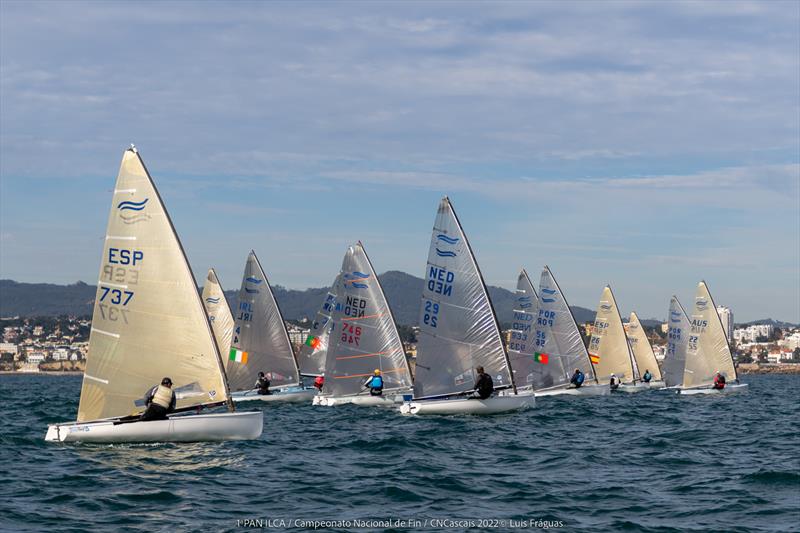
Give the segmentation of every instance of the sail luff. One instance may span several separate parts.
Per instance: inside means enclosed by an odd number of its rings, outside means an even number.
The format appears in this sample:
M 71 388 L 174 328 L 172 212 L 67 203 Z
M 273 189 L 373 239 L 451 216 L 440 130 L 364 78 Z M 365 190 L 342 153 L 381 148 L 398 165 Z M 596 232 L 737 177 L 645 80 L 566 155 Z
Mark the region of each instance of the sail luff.
M 635 380 L 631 350 L 624 329 L 618 307 L 611 288 L 607 285 L 604 289 L 599 303 L 589 347 L 589 353 L 597 358 L 596 369 L 600 383 L 608 383 L 613 373 L 624 382 L 630 382 Z
M 314 337 L 314 339 L 307 338 L 305 343 L 300 347 L 297 357 L 300 374 L 306 376 L 318 376 L 324 372 L 327 358 L 327 353 L 331 343 L 330 333 L 333 326 L 332 317 L 336 302 L 336 288 L 339 282 L 339 273 L 329 288 L 321 305 L 317 311 L 310 328 L 309 337 Z M 311 343 L 316 338 L 316 343 Z
M 683 384 L 685 369 L 689 328 L 689 321 L 685 311 L 676 296 L 672 296 L 668 313 L 667 347 L 662 375 L 667 387 L 675 387 Z
M 206 282 L 203 287 L 202 298 L 218 347 L 220 355 L 229 353 L 233 327 L 233 316 L 227 301 L 222 287 L 218 277 L 214 269 L 210 268 L 207 275 Z
M 713 300 L 705 282 L 701 281 L 698 285 L 692 315 L 690 319 L 690 335 L 688 341 L 686 364 L 683 387 L 692 387 L 710 385 L 716 372 L 738 379 L 729 344 Z
M 536 362 L 537 340 L 534 325 L 537 318 L 539 305 L 537 292 L 534 288 L 527 271 L 523 268 L 519 273 L 512 311 L 512 323 L 511 336 L 507 349 L 508 356 L 512 367 L 512 372 L 515 376 L 515 382 L 520 387 L 527 387 L 538 388 L 543 380 L 542 376 L 545 372 L 542 362 Z M 522 382 L 518 376 L 522 376 Z

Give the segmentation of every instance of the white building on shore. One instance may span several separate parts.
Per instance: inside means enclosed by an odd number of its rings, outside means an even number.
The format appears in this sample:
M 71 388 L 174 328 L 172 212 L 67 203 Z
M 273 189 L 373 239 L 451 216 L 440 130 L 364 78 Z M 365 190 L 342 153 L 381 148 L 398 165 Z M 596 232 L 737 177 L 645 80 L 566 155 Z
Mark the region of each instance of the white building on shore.
M 728 308 L 724 306 L 717 306 L 717 312 L 721 320 L 723 327 L 729 343 L 733 342 L 734 322 L 734 316 L 732 311 Z

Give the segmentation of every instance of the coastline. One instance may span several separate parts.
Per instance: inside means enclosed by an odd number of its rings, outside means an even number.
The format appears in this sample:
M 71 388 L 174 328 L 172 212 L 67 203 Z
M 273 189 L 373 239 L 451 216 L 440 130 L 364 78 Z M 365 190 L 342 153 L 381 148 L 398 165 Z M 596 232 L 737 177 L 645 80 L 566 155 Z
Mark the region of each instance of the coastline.
M 777 364 L 763 365 L 748 363 L 738 365 L 737 369 L 741 375 L 751 374 L 780 374 L 793 375 L 800 374 L 800 364 Z
M 9 371 L 4 370 L 0 371 L 0 375 L 28 375 L 32 376 L 43 375 L 83 375 L 84 371 L 68 370 L 62 371 L 42 370 L 35 372 Z

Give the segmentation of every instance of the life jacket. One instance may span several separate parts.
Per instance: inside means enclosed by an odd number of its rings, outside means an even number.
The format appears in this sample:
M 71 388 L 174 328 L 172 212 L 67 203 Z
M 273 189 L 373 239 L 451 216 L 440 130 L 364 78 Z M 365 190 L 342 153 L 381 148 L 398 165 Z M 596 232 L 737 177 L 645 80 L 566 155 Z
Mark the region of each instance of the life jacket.
M 716 376 L 714 379 L 714 387 L 719 388 L 717 389 L 722 389 L 725 387 L 726 381 L 724 376 L 720 375 L 721 376 Z
M 646 372 L 643 377 L 643 379 L 646 383 L 647 382 L 651 381 L 652 377 L 652 375 L 648 372 Z
M 382 389 L 384 384 L 383 379 L 381 376 L 377 375 L 373 376 L 370 382 L 370 388 L 375 389 Z
M 158 385 L 153 395 L 152 403 L 160 406 L 168 410 L 171 404 L 173 392 L 170 388 L 163 385 Z
M 585 375 L 581 372 L 579 372 L 575 377 L 575 383 L 578 385 L 582 385 L 585 379 Z
M 323 386 L 324 382 L 324 377 L 322 376 L 318 376 L 315 378 L 314 385 L 319 388 L 320 388 Z

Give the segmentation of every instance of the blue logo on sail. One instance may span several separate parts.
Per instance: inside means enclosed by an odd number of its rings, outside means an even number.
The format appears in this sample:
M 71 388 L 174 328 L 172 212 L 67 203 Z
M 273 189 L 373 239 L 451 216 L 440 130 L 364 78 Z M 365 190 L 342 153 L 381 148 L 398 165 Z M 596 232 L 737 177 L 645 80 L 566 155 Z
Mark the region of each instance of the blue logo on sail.
M 363 289 L 367 289 L 368 285 L 362 282 L 371 276 L 368 274 L 357 271 L 353 271 L 355 272 L 345 274 L 345 284 L 350 283 L 354 288 Z
M 252 283 L 257 285 L 261 283 L 262 283 L 263 280 L 253 277 L 247 277 L 246 280 L 247 282 Z
M 450 245 L 454 245 L 457 244 L 460 239 L 456 237 L 449 237 L 445 235 L 441 234 L 439 234 L 436 239 L 444 242 Z
M 441 250 L 437 247 L 435 250 L 438 256 L 443 257 L 455 257 L 458 255 L 454 252 L 450 251 L 445 251 Z
M 699 310 L 704 310 L 707 308 L 708 304 L 708 300 L 701 298 L 696 300 L 696 305 Z
M 220 298 L 218 297 L 208 297 L 207 299 L 206 297 L 206 302 L 210 304 L 217 304 L 220 302 Z
M 610 304 L 602 304 L 601 303 L 600 308 L 605 311 L 610 311 L 612 307 Z
M 127 210 L 140 211 L 144 209 L 146 203 L 148 202 L 149 198 L 146 198 L 140 202 L 128 201 L 124 201 L 120 202 L 117 206 L 118 210 L 122 211 Z
M 681 321 L 681 313 L 676 311 L 671 311 L 670 315 L 671 321 L 677 323 Z
M 442 234 L 437 234 L 437 240 L 442 242 L 448 245 L 456 245 L 460 239 L 456 237 L 449 237 Z M 437 246 L 435 249 L 436 254 L 440 257 L 457 257 L 457 254 L 455 252 L 441 249 Z
M 531 307 L 532 305 L 530 296 L 521 296 L 516 299 L 519 303 L 519 307 L 522 309 L 526 309 Z

